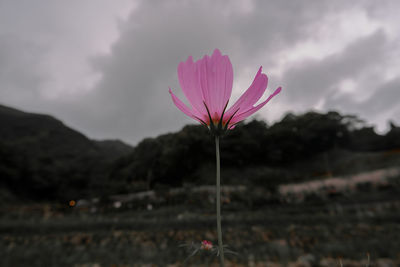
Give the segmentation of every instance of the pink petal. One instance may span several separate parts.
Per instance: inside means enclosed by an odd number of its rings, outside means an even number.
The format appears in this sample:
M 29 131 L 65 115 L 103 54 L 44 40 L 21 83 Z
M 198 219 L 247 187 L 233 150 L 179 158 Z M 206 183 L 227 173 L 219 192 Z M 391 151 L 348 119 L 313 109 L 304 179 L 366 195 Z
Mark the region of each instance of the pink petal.
M 241 111 L 245 111 L 253 107 L 253 106 L 261 97 L 264 93 L 267 87 L 268 81 L 268 79 L 266 75 L 262 73 L 262 67 L 260 67 L 251 85 L 246 91 L 235 103 L 232 107 L 227 110 L 225 118 L 229 118 L 235 112 L 239 109 L 239 113 Z
M 275 96 L 281 92 L 281 87 L 280 87 L 276 89 L 273 94 L 272 94 L 264 101 L 255 107 L 253 107 L 241 113 L 239 110 L 239 114 L 234 116 L 230 122 L 229 124 L 231 125 L 241 121 L 245 119 L 260 109 L 266 104 Z
M 203 114 L 207 114 L 203 101 L 203 94 L 200 86 L 196 63 L 193 63 L 191 55 L 186 62 L 181 62 L 178 66 L 178 76 L 180 84 L 185 95 L 191 104 L 195 111 L 196 115 Z
M 198 69 L 199 80 L 204 100 L 212 116 L 219 117 L 221 114 L 231 95 L 233 80 L 233 69 L 230 61 L 227 56 L 222 56 L 220 51 L 216 49 L 211 57 L 207 55 L 197 62 L 196 62 Z
M 173 102 L 176 106 L 179 109 L 188 116 L 197 120 L 197 118 L 193 115 L 191 110 L 176 96 L 173 94 L 171 89 L 169 89 L 169 92 L 172 98 Z

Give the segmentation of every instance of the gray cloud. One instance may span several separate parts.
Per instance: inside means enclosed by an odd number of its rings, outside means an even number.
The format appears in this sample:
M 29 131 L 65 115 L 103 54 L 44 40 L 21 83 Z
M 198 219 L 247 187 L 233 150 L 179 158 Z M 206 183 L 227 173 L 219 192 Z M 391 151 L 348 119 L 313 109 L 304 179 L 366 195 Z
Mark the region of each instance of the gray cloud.
M 383 111 L 392 109 L 393 107 L 400 111 L 400 107 L 398 105 L 400 97 L 400 78 L 396 78 L 385 83 L 380 86 L 371 97 L 367 100 L 359 104 L 360 112 L 370 117 L 378 115 Z
M 393 120 L 398 122 L 398 116 L 395 115 L 400 113 L 400 106 L 398 105 L 400 97 L 400 78 L 396 78 L 386 82 L 382 84 L 375 90 L 373 94 L 366 99 L 362 101 L 355 101 L 351 96 L 347 95 L 343 95 L 331 101 L 330 106 L 336 107 L 342 110 L 346 110 L 349 112 L 357 114 L 361 114 L 368 122 L 372 121 L 376 121 L 380 122 L 381 126 L 385 126 L 389 118 Z M 387 117 L 390 114 L 395 114 L 390 117 Z
M 290 68 L 282 75 L 286 86 L 291 91 L 284 95 L 291 102 L 295 101 L 304 107 L 309 107 L 313 105 L 323 98 L 329 101 L 328 97 L 334 95 L 338 89 L 339 83 L 348 78 L 357 79 L 359 75 L 364 73 L 375 66 L 378 60 L 380 61 L 385 53 L 386 38 L 382 31 L 377 31 L 371 35 L 357 40 L 346 47 L 345 50 L 317 61 L 318 60 L 309 60 L 298 64 Z
M 36 67 L 40 61 L 40 59 L 44 52 L 42 48 L 30 42 L 22 40 L 17 37 L 10 34 L 0 35 L 0 81 L 1 85 L 0 96 L 0 101 L 7 98 L 12 100 L 23 99 L 30 101 L 40 97 L 40 89 L 45 79 L 44 74 Z

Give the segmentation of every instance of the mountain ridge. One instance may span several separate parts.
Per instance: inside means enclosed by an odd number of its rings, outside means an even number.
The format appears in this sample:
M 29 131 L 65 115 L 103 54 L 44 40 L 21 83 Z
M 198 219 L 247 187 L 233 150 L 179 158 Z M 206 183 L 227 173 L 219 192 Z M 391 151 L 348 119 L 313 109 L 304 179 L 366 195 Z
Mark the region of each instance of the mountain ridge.
M 81 133 L 67 126 L 61 121 L 49 115 L 26 112 L 0 104 L 0 125 L 4 125 L 0 129 L 0 176 L 4 185 L 17 195 L 29 196 L 34 198 L 45 199 L 74 197 L 79 194 L 72 193 L 73 189 L 87 191 L 83 194 L 89 194 L 92 186 L 100 186 L 97 181 L 106 181 L 108 177 L 97 170 L 103 170 L 116 159 L 131 152 L 134 148 L 118 140 L 92 140 Z M 66 184 L 72 189 L 66 194 L 55 187 L 57 183 Z

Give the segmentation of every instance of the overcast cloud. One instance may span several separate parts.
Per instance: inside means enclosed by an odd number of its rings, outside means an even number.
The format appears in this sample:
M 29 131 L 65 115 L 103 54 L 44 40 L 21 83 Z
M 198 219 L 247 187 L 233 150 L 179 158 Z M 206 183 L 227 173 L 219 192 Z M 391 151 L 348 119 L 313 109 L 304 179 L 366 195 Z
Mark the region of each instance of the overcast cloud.
M 380 131 L 385 129 L 389 119 L 399 123 L 400 73 L 399 1 L 325 1 L 321 0 L 307 1 L 219 1 L 211 0 L 195 1 L 163 0 L 139 1 L 132 0 L 114 1 L 101 0 L 73 1 L 49 0 L 27 1 L 0 0 L 0 103 L 25 110 L 51 114 L 92 138 L 119 138 L 133 145 L 145 137 L 179 130 L 184 124 L 194 123 L 173 105 L 168 92 L 170 86 L 179 96 L 183 96 L 178 84 L 176 69 L 178 64 L 190 55 L 197 59 L 217 48 L 230 57 L 234 68 L 234 100 L 247 89 L 260 65 L 269 77 L 269 92 L 282 85 L 283 91 L 257 114 L 270 122 L 280 119 L 286 112 L 303 112 L 311 109 L 323 111 L 334 109 L 344 113 L 354 113 L 376 125 Z

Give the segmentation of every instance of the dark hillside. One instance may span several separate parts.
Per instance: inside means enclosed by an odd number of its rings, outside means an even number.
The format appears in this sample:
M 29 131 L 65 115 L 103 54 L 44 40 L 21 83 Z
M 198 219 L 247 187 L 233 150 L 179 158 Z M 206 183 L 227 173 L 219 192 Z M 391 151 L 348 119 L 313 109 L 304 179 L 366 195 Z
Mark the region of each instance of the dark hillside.
M 23 112 L 4 106 L 0 106 L 0 152 L 0 174 L 2 185 L 10 189 L 13 194 L 19 197 L 24 197 L 32 199 L 67 199 L 89 194 L 107 178 L 105 171 L 107 165 L 120 156 L 124 155 L 130 151 L 131 147 L 120 142 L 111 141 L 95 142 L 89 139 L 82 134 L 66 126 L 60 121 L 50 116 Z
M 188 125 L 178 132 L 165 134 L 155 138 L 146 138 L 133 148 L 117 140 L 95 141 L 66 126 L 60 121 L 50 116 L 23 112 L 0 105 L 0 182 L 3 189 L 0 193 L 0 199 L 10 199 L 13 195 L 17 199 L 50 200 L 66 200 L 129 193 L 146 190 L 182 186 L 186 184 L 205 185 L 214 183 L 215 161 L 214 142 L 207 129 L 200 125 Z M 342 115 L 337 112 L 320 113 L 309 112 L 301 115 L 288 114 L 280 121 L 272 125 L 256 120 L 240 124 L 221 139 L 221 147 L 222 177 L 224 184 L 243 184 L 249 186 L 260 185 L 273 191 L 279 184 L 298 182 L 325 176 L 351 174 L 396 165 L 400 138 L 400 129 L 392 123 L 390 131 L 385 135 L 379 135 L 363 121 L 354 116 Z

